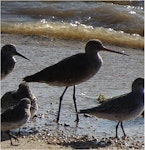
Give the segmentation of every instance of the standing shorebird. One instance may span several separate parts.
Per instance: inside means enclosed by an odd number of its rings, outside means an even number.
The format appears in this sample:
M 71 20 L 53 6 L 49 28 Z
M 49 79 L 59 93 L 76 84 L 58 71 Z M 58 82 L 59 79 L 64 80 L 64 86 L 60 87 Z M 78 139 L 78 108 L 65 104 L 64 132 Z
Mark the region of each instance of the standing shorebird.
M 118 121 L 117 125 L 116 126 L 116 138 L 118 138 L 118 132 L 117 132 L 119 124 L 120 124 L 125 137 L 126 136 L 125 132 L 123 128 L 123 123 L 121 123 L 125 120 L 129 120 L 133 119 L 137 117 L 143 112 L 144 108 L 144 79 L 142 78 L 137 78 L 132 84 L 132 91 L 129 93 L 116 97 L 110 99 L 106 101 L 97 107 L 92 108 L 88 109 L 80 110 L 79 114 L 80 113 L 85 113 L 91 115 L 93 115 L 99 118 L 107 119 L 111 120 Z
M 98 71 L 102 65 L 103 62 L 101 57 L 98 52 L 102 50 L 105 51 L 112 52 L 120 54 L 126 55 L 126 54 L 112 50 L 110 50 L 104 47 L 101 41 L 93 39 L 93 40 L 88 41 L 85 48 L 85 53 L 80 53 L 69 57 L 59 62 L 58 63 L 48 67 L 39 72 L 32 75 L 28 76 L 24 78 L 24 81 L 29 82 L 38 82 L 45 83 L 51 85 L 60 86 L 64 86 L 66 87 L 62 94 L 60 98 L 59 109 L 57 119 L 57 123 L 59 120 L 60 111 L 61 107 L 61 103 L 64 95 L 68 87 L 72 86 L 74 87 L 73 92 L 73 98 L 76 114 L 76 121 L 79 121 L 79 118 L 77 112 L 77 108 L 75 94 L 75 85 L 76 85 L 85 81 L 89 79 L 95 75 Z
M 3 112 L 10 107 L 14 106 L 23 98 L 29 98 L 31 102 L 31 106 L 30 110 L 31 114 L 31 118 L 33 118 L 35 116 L 38 109 L 37 100 L 33 93 L 31 92 L 29 86 L 25 83 L 27 82 L 22 82 L 24 83 L 19 84 L 19 86 L 18 90 L 6 92 L 2 97 L 1 100 L 1 109 L 2 109 L 1 111 Z
M 14 55 L 17 55 L 26 59 L 29 60 L 29 59 L 17 52 L 15 46 L 11 44 L 6 44 L 8 45 L 4 45 L 1 50 L 1 80 L 7 76 L 14 68 L 16 61 L 14 57 Z
M 12 145 L 13 145 L 11 137 L 12 138 L 13 138 L 18 141 L 18 139 L 14 134 L 13 136 L 10 132 L 11 129 L 15 129 L 20 127 L 26 123 L 30 118 L 31 114 L 30 111 L 31 103 L 29 99 L 27 98 L 22 99 L 15 107 L 8 108 L 5 112 L 4 111 L 1 115 L 1 131 L 3 131 L 7 132 L 10 138 L 11 144 Z

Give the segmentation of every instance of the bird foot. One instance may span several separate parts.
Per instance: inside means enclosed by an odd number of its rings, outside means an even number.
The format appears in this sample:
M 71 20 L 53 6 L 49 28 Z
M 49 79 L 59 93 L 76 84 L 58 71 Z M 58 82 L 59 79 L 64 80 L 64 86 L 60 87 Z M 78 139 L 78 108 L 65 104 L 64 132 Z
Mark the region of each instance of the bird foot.
M 125 134 L 122 138 L 124 140 L 126 140 L 128 138 Z
M 117 136 L 115 136 L 114 139 L 119 140 L 121 139 Z
M 19 142 L 18 138 L 14 135 L 10 134 L 10 139 L 12 147 L 13 146 L 18 146 L 20 144 L 13 144 L 12 139 L 12 138 L 16 140 L 15 141 Z
M 78 118 L 73 122 L 77 122 L 78 123 L 79 122 L 79 118 Z
M 75 122 L 79 122 L 79 117 L 77 113 Z

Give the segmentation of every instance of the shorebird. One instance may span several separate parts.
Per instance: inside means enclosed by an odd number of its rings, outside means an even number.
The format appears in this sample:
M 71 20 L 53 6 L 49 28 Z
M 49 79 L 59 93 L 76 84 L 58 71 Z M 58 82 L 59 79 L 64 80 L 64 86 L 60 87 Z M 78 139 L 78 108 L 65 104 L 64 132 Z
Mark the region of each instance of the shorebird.
M 79 119 L 77 109 L 75 93 L 75 85 L 79 84 L 89 79 L 95 75 L 98 71 L 102 65 L 103 62 L 101 57 L 98 52 L 102 50 L 105 51 L 121 54 L 126 55 L 126 54 L 105 48 L 100 40 L 93 39 L 89 41 L 88 41 L 85 48 L 85 53 L 81 53 L 68 57 L 53 65 L 46 68 L 41 71 L 29 76 L 25 77 L 23 80 L 27 82 L 38 82 L 45 83 L 50 85 L 59 86 L 64 86 L 66 87 L 62 94 L 60 98 L 59 107 L 57 118 L 57 123 L 59 120 L 62 100 L 65 93 L 68 88 L 68 87 L 72 86 L 74 87 L 73 92 L 73 98 L 76 114 L 76 120 L 78 123 Z
M 19 86 L 18 90 L 11 91 L 7 92 L 2 96 L 1 101 L 1 109 L 2 109 L 1 111 L 3 112 L 10 107 L 14 106 L 23 98 L 29 98 L 31 102 L 31 106 L 30 110 L 31 114 L 31 118 L 33 118 L 35 116 L 38 109 L 37 100 L 33 93 L 31 92 L 29 86 L 25 83 L 27 82 L 22 82 L 24 83 L 19 84 Z
M 17 55 L 28 60 L 30 60 L 24 56 L 16 51 L 16 50 L 15 46 L 11 44 L 6 44 L 8 45 L 4 45 L 1 49 L 1 80 L 5 78 L 14 68 L 16 62 L 16 58 L 15 60 L 14 55 Z
M 96 117 L 111 120 L 118 121 L 117 125 L 116 126 L 116 138 L 118 138 L 118 132 L 117 132 L 119 124 L 120 124 L 125 138 L 126 135 L 123 126 L 123 121 L 133 119 L 137 117 L 143 112 L 144 108 L 144 79 L 142 78 L 136 78 L 132 84 L 132 91 L 129 93 L 116 97 L 109 99 L 98 106 L 93 108 L 81 110 L 80 111 L 79 113 L 83 113 L 96 116 Z
M 10 138 L 11 144 L 12 145 L 13 145 L 12 141 L 12 137 L 13 138 L 18 141 L 19 141 L 17 137 L 14 135 L 10 133 L 10 130 L 18 128 L 25 124 L 30 118 L 31 114 L 30 111 L 31 103 L 29 99 L 27 98 L 25 98 L 21 100 L 16 106 L 9 108 L 4 112 L 1 115 L 1 131 L 7 132 Z

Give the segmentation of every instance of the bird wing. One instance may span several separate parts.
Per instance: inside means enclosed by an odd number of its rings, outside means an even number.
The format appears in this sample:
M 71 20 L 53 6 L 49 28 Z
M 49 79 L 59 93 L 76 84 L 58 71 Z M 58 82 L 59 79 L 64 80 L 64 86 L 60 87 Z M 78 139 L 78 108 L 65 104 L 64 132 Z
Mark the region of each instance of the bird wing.
M 11 107 L 9 108 L 1 114 L 1 123 L 6 122 L 16 122 L 23 119 L 27 114 L 26 113 L 24 108 L 19 107 L 19 105 L 14 106 L 16 107 Z
M 111 114 L 117 113 L 122 114 L 127 112 L 131 112 L 135 110 L 140 104 L 139 102 L 138 104 L 138 95 L 137 95 L 133 93 L 127 93 L 129 94 L 125 94 L 121 96 L 112 98 L 113 99 L 108 99 L 108 100 L 97 107 L 92 108 L 80 111 L 82 113 L 94 114 L 94 115 L 98 113 Z M 132 100 L 133 99 L 135 100 Z
M 72 83 L 77 81 L 78 77 L 80 78 L 78 79 L 84 78 L 84 76 L 88 73 L 88 68 L 90 68 L 88 61 L 89 61 L 86 56 L 85 54 L 81 53 L 80 54 L 74 55 L 63 60 L 54 65 L 50 66 L 35 74 L 24 78 L 25 81 L 28 82 L 39 82 L 44 81 L 49 83 L 52 82 L 68 82 Z
M 55 81 L 55 77 L 53 75 L 57 76 L 55 75 L 58 74 L 58 75 L 62 80 L 64 74 L 65 76 L 65 78 L 70 78 L 71 75 L 71 77 L 75 74 L 80 72 L 81 71 L 87 70 L 85 68 L 87 64 L 87 59 L 85 62 L 84 58 L 85 59 L 84 57 L 86 57 L 82 54 L 79 54 L 72 56 L 61 61 L 54 65 L 49 67 L 45 70 L 44 71 L 45 73 L 50 74 L 51 79 L 53 80 L 53 76 Z
M 19 102 L 19 98 L 18 100 L 16 96 L 15 98 L 15 95 L 16 91 L 11 91 L 6 93 L 2 96 L 1 101 L 1 108 L 4 109 L 8 108 L 15 105 Z

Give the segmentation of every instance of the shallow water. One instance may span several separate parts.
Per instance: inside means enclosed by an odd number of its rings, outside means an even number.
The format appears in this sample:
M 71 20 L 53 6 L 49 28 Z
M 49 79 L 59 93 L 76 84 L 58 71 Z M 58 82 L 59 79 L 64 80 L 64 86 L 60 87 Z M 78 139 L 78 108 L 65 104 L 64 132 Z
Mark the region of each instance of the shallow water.
M 64 39 L 87 40 L 91 38 L 97 38 L 107 43 L 112 43 L 119 46 L 135 48 L 144 48 L 144 40 L 143 36 L 144 32 L 144 8 L 143 1 L 137 0 L 139 1 L 133 2 L 129 1 L 125 3 L 117 2 L 70 2 L 2 2 L 2 18 L 1 22 L 2 32 L 5 33 L 17 34 L 30 35 L 45 36 L 50 37 L 50 36 L 62 38 Z
M 115 136 L 115 127 L 117 122 L 110 121 L 108 120 L 98 119 L 94 117 L 84 117 L 83 115 L 79 115 L 80 121 L 76 129 L 75 116 L 73 102 L 72 97 L 73 89 L 74 88 L 70 87 L 64 96 L 61 112 L 60 119 L 60 125 L 58 126 L 55 121 L 56 120 L 59 102 L 59 98 L 65 88 L 55 87 L 44 84 L 38 83 L 29 83 L 30 88 L 37 98 L 39 107 L 38 113 L 38 117 L 33 121 L 31 121 L 25 125 L 28 131 L 35 129 L 39 131 L 42 130 L 47 130 L 51 133 L 58 134 L 57 131 L 62 132 L 67 135 L 85 135 L 94 136 L 94 138 Z M 126 56 L 110 53 L 104 52 L 100 52 L 104 62 L 103 66 L 95 76 L 89 80 L 81 84 L 76 87 L 76 94 L 78 110 L 93 107 L 99 104 L 98 103 L 97 99 L 100 93 L 105 94 L 105 97 L 111 97 L 119 95 L 130 92 L 130 88 L 133 80 L 139 77 L 143 77 L 143 62 L 144 58 L 143 55 L 143 51 L 124 48 L 107 45 L 104 46 L 120 51 L 125 50 L 123 51 L 131 56 Z M 7 42 L 10 43 L 14 43 L 15 42 L 17 50 L 22 54 L 23 54 L 31 60 L 30 62 L 26 60 L 16 56 L 17 62 L 14 71 L 5 78 L 1 83 L 1 92 L 2 96 L 5 92 L 12 90 L 16 90 L 18 86 L 22 80 L 22 78 L 26 76 L 36 72 L 48 66 L 53 64 L 66 57 L 75 54 L 79 52 L 84 52 L 84 48 L 85 42 L 68 41 L 60 40 L 54 40 L 45 38 L 25 36 L 20 36 L 2 35 L 2 45 Z M 134 120 L 124 122 L 124 128 L 127 135 L 130 136 L 135 137 L 139 140 L 143 141 L 144 129 L 144 119 L 140 117 Z M 122 132 L 119 128 L 119 135 L 122 136 Z

